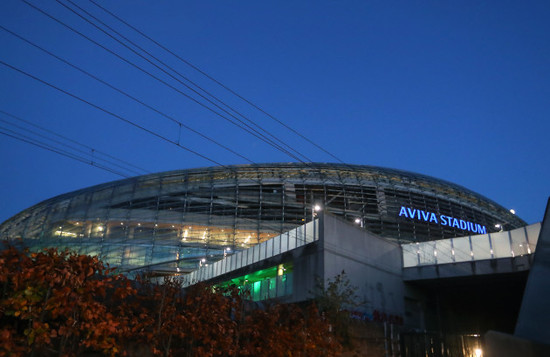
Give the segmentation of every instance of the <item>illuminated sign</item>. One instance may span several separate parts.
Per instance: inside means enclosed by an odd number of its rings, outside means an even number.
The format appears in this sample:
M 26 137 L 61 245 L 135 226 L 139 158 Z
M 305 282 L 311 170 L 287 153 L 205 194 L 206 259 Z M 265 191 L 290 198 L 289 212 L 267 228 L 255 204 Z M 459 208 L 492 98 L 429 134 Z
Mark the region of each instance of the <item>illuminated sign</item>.
M 487 234 L 487 230 L 486 227 L 479 224 L 464 220 L 444 215 L 436 215 L 435 213 L 407 207 L 401 206 L 399 214 L 399 217 L 404 217 L 427 222 L 438 224 L 442 226 L 447 226 L 455 228 L 480 234 Z

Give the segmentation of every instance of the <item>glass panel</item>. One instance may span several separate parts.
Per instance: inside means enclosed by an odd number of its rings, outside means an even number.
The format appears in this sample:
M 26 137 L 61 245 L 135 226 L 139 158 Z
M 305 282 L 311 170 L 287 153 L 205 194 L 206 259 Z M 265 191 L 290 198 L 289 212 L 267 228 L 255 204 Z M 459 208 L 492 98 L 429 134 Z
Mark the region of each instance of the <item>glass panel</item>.
M 511 250 L 508 232 L 500 232 L 498 233 L 491 233 L 491 239 L 493 248 L 494 258 L 500 258 L 511 257 Z
M 297 244 L 296 236 L 296 232 L 295 231 L 292 231 L 288 232 L 288 250 L 292 250 L 292 249 L 296 248 Z
M 273 256 L 277 255 L 281 253 L 281 236 L 278 236 L 272 240 L 273 242 Z
M 288 234 L 284 233 L 281 236 L 281 252 L 284 252 L 289 250 L 290 249 L 288 244 L 289 236 Z
M 404 267 L 410 267 L 417 266 L 418 264 L 418 257 L 417 253 L 416 244 L 404 244 L 406 245 L 402 245 L 403 257 L 403 263 Z
M 113 189 L 112 187 L 93 192 L 93 194 L 89 208 L 88 214 L 88 218 L 92 220 L 103 219 L 107 217 L 109 202 L 111 198 Z
M 530 250 L 527 241 L 524 229 L 517 229 L 509 232 L 512 243 L 511 249 L 515 257 L 516 256 L 520 256 L 525 254 L 529 254 L 528 251 Z
M 109 244 L 117 243 L 121 243 L 125 241 L 126 239 L 127 227 L 122 223 L 124 222 L 115 222 L 117 223 L 112 223 L 108 225 L 107 224 L 105 238 L 108 239 Z
M 436 255 L 434 254 L 435 250 L 435 242 L 424 242 L 417 245 L 419 253 L 420 265 L 435 264 L 436 262 Z
M 469 237 L 463 237 L 457 238 L 452 239 L 453 248 L 452 252 L 454 252 L 455 262 L 461 262 L 468 261 L 472 260 L 470 245 Z
M 255 255 L 255 261 L 264 260 L 266 257 L 266 248 L 267 246 L 266 242 L 264 242 L 258 245 L 259 257 L 256 257 Z
M 483 260 L 492 258 L 491 249 L 488 235 L 477 235 L 471 237 L 473 256 L 475 260 Z
M 454 257 L 452 253 L 451 241 L 448 239 L 444 239 L 446 240 L 441 240 L 434 242 L 436 243 L 437 261 L 438 264 L 442 264 L 451 263 L 454 261 Z

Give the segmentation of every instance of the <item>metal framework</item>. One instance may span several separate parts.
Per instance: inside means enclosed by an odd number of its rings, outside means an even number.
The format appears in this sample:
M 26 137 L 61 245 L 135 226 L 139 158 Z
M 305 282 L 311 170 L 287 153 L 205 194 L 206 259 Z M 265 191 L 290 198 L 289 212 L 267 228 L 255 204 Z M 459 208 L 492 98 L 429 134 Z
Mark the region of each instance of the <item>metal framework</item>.
M 337 164 L 310 164 L 288 163 L 216 167 L 166 172 L 136 177 L 95 186 L 55 197 L 25 210 L 0 225 L 0 238 L 5 239 L 20 239 L 33 250 L 54 246 L 73 250 L 79 253 L 98 255 L 109 264 L 127 272 L 147 268 L 160 273 L 190 272 L 203 264 L 208 264 L 236 251 L 245 249 L 311 221 L 314 215 L 314 206 L 358 224 L 379 235 L 400 242 L 417 242 L 464 236 L 464 231 L 455 227 L 438 225 L 433 222 L 409 219 L 399 215 L 400 208 L 404 206 L 466 220 L 486 226 L 489 232 L 500 230 L 494 226 L 498 224 L 506 230 L 527 225 L 522 220 L 494 202 L 460 186 L 430 177 L 403 171 L 378 167 Z

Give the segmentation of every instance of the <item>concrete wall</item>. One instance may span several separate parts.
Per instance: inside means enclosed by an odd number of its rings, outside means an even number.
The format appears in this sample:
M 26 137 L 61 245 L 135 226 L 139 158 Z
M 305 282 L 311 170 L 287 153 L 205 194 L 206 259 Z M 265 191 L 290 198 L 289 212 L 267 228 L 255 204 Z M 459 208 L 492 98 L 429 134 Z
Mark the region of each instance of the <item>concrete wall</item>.
M 550 327 L 548 326 L 550 319 L 550 304 L 548 300 L 550 295 L 550 200 L 549 198 L 536 249 L 534 260 L 529 274 L 515 331 L 515 336 L 546 344 L 550 344 Z
M 352 284 L 358 288 L 357 295 L 368 303 L 362 309 L 368 314 L 374 313 L 404 317 L 404 284 L 402 278 L 402 259 L 400 246 L 376 236 L 365 230 L 333 216 L 325 214 L 321 225 L 322 233 L 319 240 L 319 244 L 323 254 L 323 267 L 322 276 L 326 279 L 332 278 L 344 271 Z

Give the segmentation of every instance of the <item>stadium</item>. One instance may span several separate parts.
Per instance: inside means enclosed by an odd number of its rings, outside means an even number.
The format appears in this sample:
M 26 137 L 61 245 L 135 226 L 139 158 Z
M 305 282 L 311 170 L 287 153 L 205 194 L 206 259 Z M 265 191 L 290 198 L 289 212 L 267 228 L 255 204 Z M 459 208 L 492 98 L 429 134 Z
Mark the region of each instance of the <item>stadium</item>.
M 106 183 L 51 198 L 25 210 L 0 225 L 0 238 L 10 240 L 19 239 L 33 251 L 52 246 L 69 249 L 82 254 L 98 255 L 107 263 L 129 274 L 144 271 L 159 275 L 187 273 L 237 252 L 254 246 L 312 221 L 317 209 L 341 218 L 387 240 L 398 243 L 423 242 L 512 229 L 525 226 L 525 222 L 496 203 L 459 185 L 423 175 L 387 168 L 341 164 L 285 163 L 224 166 L 164 172 Z

